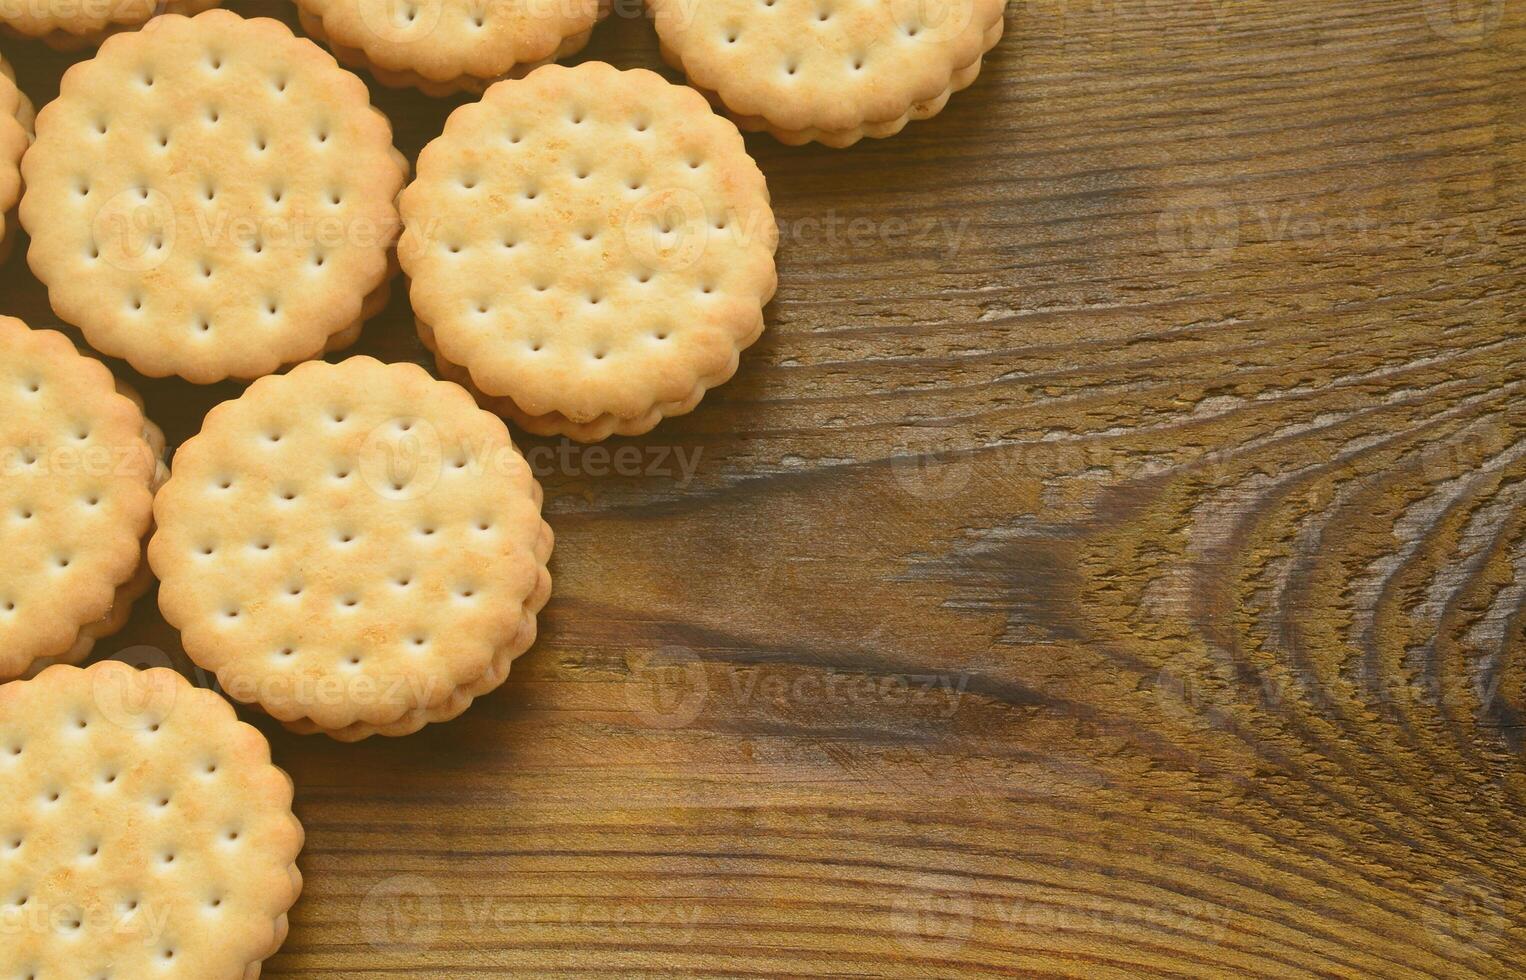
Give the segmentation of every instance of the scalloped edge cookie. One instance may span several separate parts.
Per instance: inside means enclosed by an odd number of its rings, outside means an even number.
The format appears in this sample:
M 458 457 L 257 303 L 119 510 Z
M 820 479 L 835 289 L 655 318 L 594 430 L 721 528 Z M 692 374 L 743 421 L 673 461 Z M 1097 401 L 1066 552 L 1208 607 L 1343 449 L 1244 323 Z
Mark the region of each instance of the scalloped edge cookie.
M 564 435 L 583 442 L 648 432 L 665 418 L 689 413 L 712 390 L 734 377 L 742 354 L 765 330 L 764 309 L 777 291 L 777 231 L 766 181 L 734 125 L 713 111 L 700 94 L 643 69 L 621 70 L 600 61 L 571 67 L 551 66 L 491 88 L 481 101 L 460 107 L 420 155 L 417 176 L 399 199 L 405 227 L 398 253 L 410 286 L 420 338 L 435 355 L 440 373 L 471 391 L 483 406 L 537 435 Z M 639 312 L 652 323 L 626 326 L 569 299 L 552 298 L 553 318 L 545 322 L 549 344 L 603 330 L 639 364 L 595 366 L 604 350 L 572 351 L 550 366 L 531 365 L 541 346 L 506 340 L 502 330 L 484 331 L 471 314 L 484 276 L 461 274 L 440 250 L 459 251 L 441 236 L 460 233 L 479 238 L 480 228 L 448 230 L 452 222 L 471 225 L 477 212 L 461 202 L 463 168 L 492 168 L 500 180 L 560 181 L 541 202 L 501 214 L 527 238 L 528 254 L 553 256 L 569 270 L 577 264 L 561 243 L 580 237 L 610 265 L 589 277 L 587 303 L 598 305 L 605 290 L 628 289 L 634 280 L 659 291 L 633 305 L 612 297 L 608 307 Z M 591 144 L 587 134 L 574 143 L 534 127 L 582 126 L 584 106 L 590 123 L 610 133 L 598 163 L 575 164 Z M 626 171 L 660 176 L 619 177 L 614 197 L 591 200 L 579 181 Z M 661 229 L 674 243 L 673 254 L 659 253 L 645 238 L 672 208 L 684 213 L 685 225 Z M 496 153 L 493 136 L 523 106 L 535 106 L 524 140 L 507 136 Z M 695 270 L 703 260 L 712 276 L 733 278 L 714 292 Z M 497 273 L 506 289 L 530 286 L 525 273 Z M 639 345 L 667 342 L 673 336 L 677 345 L 665 353 Z M 505 199 L 509 189 L 487 184 L 482 193 Z M 594 237 L 607 231 L 616 241 L 602 246 Z M 523 192 L 526 203 L 538 199 L 535 189 Z M 578 201 L 576 213 L 557 200 Z M 559 291 L 583 288 L 566 282 Z
M 191 18 L 173 14 L 155 18 L 144 30 L 111 36 L 94 56 L 67 69 L 57 98 L 38 114 L 38 138 L 21 163 L 27 185 L 18 210 L 22 225 L 31 232 L 30 267 L 47 287 L 55 314 L 80 328 L 90 346 L 152 377 L 178 376 L 199 384 L 255 378 L 340 349 L 356 341 L 364 322 L 386 306 L 396 269 L 395 240 L 401 226 L 394 200 L 409 176 L 408 160 L 395 148 L 390 121 L 372 104 L 365 83 L 320 47 L 271 18 L 245 18 L 231 11 L 211 10 Z M 93 103 L 136 98 L 127 88 L 102 90 L 137 62 L 178 61 L 177 75 L 186 75 L 185 62 L 201 56 L 212 73 L 252 46 L 280 94 L 286 91 L 282 72 L 304 70 L 314 82 L 295 105 L 282 105 L 279 94 L 253 104 L 246 120 L 263 141 L 265 128 L 313 126 L 317 142 L 327 142 L 331 125 L 352 137 L 342 160 L 329 159 L 324 173 L 339 167 L 332 203 L 323 199 L 322 176 L 307 179 L 308 169 L 281 174 L 282 159 L 260 161 L 279 207 L 267 211 L 252 197 L 231 207 L 197 202 L 186 186 L 186 155 L 139 166 L 152 172 L 136 198 L 125 197 L 134 179 L 128 165 L 101 151 L 88 160 L 108 199 L 94 202 L 90 183 L 77 190 L 60 158 L 90 144 L 78 130 Z M 312 235 L 312 267 L 338 256 L 323 272 L 324 279 L 297 296 L 310 315 L 260 319 L 261 290 L 268 291 L 271 317 L 288 281 L 250 268 L 247 251 L 258 253 L 268 225 L 293 238 L 273 254 L 286 263 L 303 248 L 299 235 Z M 241 145 L 238 133 L 210 135 L 199 128 L 191 135 L 214 146 L 219 160 L 213 178 L 234 183 Z M 219 116 L 193 74 L 183 87 L 209 116 L 183 122 L 186 127 L 218 126 Z M 282 181 L 302 178 L 307 198 L 281 205 Z M 231 284 L 210 285 L 215 263 L 226 262 L 238 273 Z M 168 225 L 154 247 L 139 224 L 144 216 Z M 211 333 L 223 315 L 248 328 Z M 174 196 L 151 197 L 156 179 L 174 186 Z M 134 288 L 146 293 L 149 306 L 127 307 Z M 105 278 L 88 275 L 99 260 L 115 266 Z M 197 244 L 204 250 L 201 281 L 193 270 Z M 141 86 L 153 86 L 152 70 L 144 70 Z M 80 239 L 97 246 L 81 258 Z M 355 319 L 335 323 L 352 308 Z M 156 317 L 155 301 L 169 309 Z M 206 340 L 195 333 L 198 316 Z
M 833 148 L 847 148 L 866 138 L 885 138 L 901 132 L 909 122 L 931 118 L 942 111 L 952 96 L 973 84 L 980 74 L 984 56 L 998 44 L 1005 30 L 1005 0 L 973 0 L 972 20 L 956 47 L 948 50 L 950 61 L 940 81 L 907 93 L 888 110 L 851 103 L 839 89 L 822 86 L 794 101 L 780 100 L 746 81 L 746 73 L 729 66 L 701 63 L 698 57 L 686 56 L 685 35 L 695 0 L 646 0 L 659 36 L 662 57 L 742 129 L 751 132 L 766 132 L 785 145 L 798 146 L 814 141 Z
M 0 264 L 5 264 L 13 249 L 18 222 L 16 210 L 22 195 L 21 161 L 32 140 L 32 126 L 35 115 L 32 104 L 16 83 L 13 68 L 0 56 Z
M 257 980 L 264 962 L 280 951 L 290 931 L 290 915 L 305 885 L 298 863 L 307 833 L 293 811 L 295 788 L 291 776 L 273 762 L 269 740 L 255 728 L 239 720 L 231 704 L 213 692 L 194 686 L 179 673 L 165 668 L 140 669 L 109 659 L 84 668 L 67 665 L 51 666 L 33 678 L 0 686 L 0 707 L 10 721 L 21 721 L 22 736 L 43 724 L 48 705 L 29 705 L 30 698 L 80 701 L 78 718 L 54 718 L 55 723 L 83 728 L 92 723 L 117 727 L 120 738 L 164 737 L 160 728 L 178 712 L 193 711 L 195 724 L 163 727 L 163 732 L 181 732 L 195 749 L 177 753 L 183 758 L 205 749 L 213 751 L 209 774 L 230 752 L 241 777 L 236 790 L 249 800 L 242 813 L 260 813 L 261 861 L 255 866 L 263 883 L 256 894 L 261 913 L 238 921 L 243 933 L 235 957 L 250 957 L 237 974 L 226 975 L 224 980 Z M 101 778 L 93 770 L 61 773 L 59 791 L 67 794 Z M 52 890 L 67 889 L 70 877 L 62 868 L 43 868 L 32 873 L 49 875 Z M 140 853 L 122 872 L 146 877 L 157 873 Z M 139 775 L 157 762 L 161 767 L 174 760 L 144 752 L 133 766 Z M 168 917 L 144 922 L 151 937 L 170 923 Z M 42 977 L 67 964 L 46 962 L 33 965 Z M 200 924 L 181 917 L 172 924 L 190 932 Z M 129 839 L 147 830 L 147 824 L 129 822 Z M 190 830 L 212 831 L 211 826 L 195 827 L 193 819 L 182 818 Z M 9 754 L 18 756 L 26 745 L 12 742 Z M 99 860 L 112 861 L 112 850 L 103 846 Z M 0 807 L 35 805 L 19 799 Z M 55 819 L 68 820 L 77 811 L 66 811 Z M 268 928 L 269 943 L 256 938 Z M 80 896 L 82 906 L 94 896 Z M 208 934 L 219 931 L 209 924 Z
M 70 4 L 70 8 L 79 14 L 74 17 L 41 17 L 21 23 L 0 16 L 0 33 L 26 40 L 39 40 L 53 49 L 65 53 L 74 53 L 98 46 L 114 34 L 139 30 L 156 16 L 167 14 L 193 15 L 220 6 L 223 0 L 154 0 L 145 16 L 132 9 L 118 10 L 119 15 L 85 16 L 89 5 L 81 3 Z M 130 7 L 130 0 L 120 0 L 119 6 Z
M 478 407 L 461 387 L 434 378 L 414 363 L 387 364 L 362 355 L 336 364 L 309 361 L 285 375 L 268 376 L 253 383 L 240 397 L 221 404 L 209 413 L 200 432 L 179 448 L 174 475 L 154 501 L 158 528 L 148 548 L 149 561 L 161 580 L 159 606 L 167 622 L 181 631 L 185 651 L 195 663 L 214 672 L 230 698 L 260 707 L 291 731 L 301 734 L 323 734 L 350 743 L 376 735 L 402 736 L 461 715 L 475 699 L 500 687 L 508 677 L 510 663 L 535 642 L 538 616 L 552 594 L 548 562 L 554 546 L 554 532 L 541 516 L 543 492 L 502 423 Z M 354 413 L 348 407 L 330 408 L 335 391 L 370 392 L 381 384 L 381 372 L 397 375 L 391 383 L 419 388 L 419 399 L 434 400 L 436 410 L 461 417 L 459 432 L 478 453 L 509 452 L 525 482 L 525 503 L 533 505 L 533 526 L 526 522 L 512 540 L 533 562 L 534 576 L 522 598 L 516 619 L 504 623 L 505 645 L 464 663 L 449 681 L 455 686 L 422 685 L 433 673 L 397 675 L 386 699 L 354 700 L 346 690 L 319 702 L 281 690 L 273 697 L 267 684 L 287 676 L 259 664 L 259 655 L 227 654 L 218 643 L 214 616 L 194 565 L 200 552 L 186 549 L 201 527 L 192 520 L 206 509 L 193 481 L 219 469 L 220 449 L 250 418 L 276 406 L 295 412 L 300 420 L 311 402 L 311 422 L 293 424 L 325 425 L 324 412 Z M 365 454 L 370 446 L 381 463 L 392 459 L 384 444 L 371 447 L 370 436 L 344 464 L 344 479 L 367 466 Z M 313 621 L 326 638 L 318 645 L 333 649 L 345 634 L 341 618 Z M 342 544 L 334 547 L 332 564 L 322 561 L 302 566 L 323 582 L 327 570 L 356 560 L 342 555 Z M 304 517 L 312 523 L 341 517 L 341 511 L 325 510 Z M 417 418 L 443 425 L 420 400 Z M 358 670 L 356 676 L 380 685 L 389 677 Z M 326 666 L 313 675 L 320 683 L 339 672 Z M 488 434 L 473 442 L 469 433 L 484 428 Z M 492 480 L 492 474 L 468 474 L 475 481 Z M 390 697 L 394 691 L 413 696 L 411 701 Z M 453 496 L 446 495 L 437 506 L 448 509 Z M 315 481 L 322 465 L 305 475 Z
M 475 74 L 448 63 L 443 63 L 426 72 L 426 66 L 412 63 L 411 59 L 396 53 L 389 57 L 369 52 L 355 30 L 340 32 L 331 30 L 332 17 L 326 17 L 319 0 L 295 0 L 299 7 L 299 21 L 307 34 L 327 47 L 341 64 L 355 71 L 365 71 L 387 88 L 418 90 L 431 97 L 442 98 L 464 93 L 480 95 L 490 86 L 502 80 L 522 78 L 537 68 L 563 60 L 576 54 L 589 44 L 594 26 L 608 16 L 611 0 L 600 0 L 597 16 L 587 29 L 567 36 L 549 53 L 517 53 L 493 74 L 486 76 Z
M 90 655 L 96 642 L 119 631 L 127 622 L 134 602 L 146 592 L 151 583 L 143 548 L 152 528 L 152 498 L 168 474 L 163 461 L 164 433 L 145 416 L 142 401 L 131 388 L 114 378 L 105 364 L 80 352 L 66 336 L 53 330 L 36 330 L 17 319 L 0 315 L 0 347 L 9 342 L 29 343 L 48 350 L 61 369 L 70 364 L 104 388 L 109 386 L 115 398 L 123 402 L 136 420 L 142 452 L 129 445 L 124 461 L 142 456 L 145 494 L 141 515 L 133 519 L 132 535 L 138 542 L 132 562 L 124 561 L 107 575 L 114 592 L 108 606 L 97 618 L 81 621 L 68 641 L 49 652 L 35 652 L 24 661 L 0 671 L 0 679 L 29 676 L 50 665 L 78 663 Z

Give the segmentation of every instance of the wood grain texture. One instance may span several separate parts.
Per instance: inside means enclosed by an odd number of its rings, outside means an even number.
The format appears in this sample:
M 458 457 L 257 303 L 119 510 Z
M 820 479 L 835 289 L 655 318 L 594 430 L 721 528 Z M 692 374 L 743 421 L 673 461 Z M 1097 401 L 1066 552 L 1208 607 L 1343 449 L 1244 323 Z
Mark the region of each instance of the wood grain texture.
M 266 729 L 297 785 L 308 887 L 269 977 L 526 976 L 1520 977 L 1526 974 L 1526 330 L 1526 8 L 1509 0 L 1019 0 L 980 80 L 936 119 L 848 151 L 792 149 L 751 137 L 785 230 L 770 328 L 734 382 L 616 456 L 524 439 L 547 488 L 557 586 L 539 642 L 502 689 L 452 725 L 351 747 Z M 193 434 L 205 409 L 237 389 L 141 385 L 173 442 Z M 623 6 L 584 56 L 656 67 L 650 27 Z M 186 665 L 174 635 L 146 602 L 107 654 Z M 377 90 L 410 156 L 439 129 L 451 103 Z M 357 350 L 425 360 L 397 299 Z M 15 260 L 0 279 L 0 310 L 49 323 L 44 293 Z M 30 95 L 51 98 L 65 59 L 5 40 Z

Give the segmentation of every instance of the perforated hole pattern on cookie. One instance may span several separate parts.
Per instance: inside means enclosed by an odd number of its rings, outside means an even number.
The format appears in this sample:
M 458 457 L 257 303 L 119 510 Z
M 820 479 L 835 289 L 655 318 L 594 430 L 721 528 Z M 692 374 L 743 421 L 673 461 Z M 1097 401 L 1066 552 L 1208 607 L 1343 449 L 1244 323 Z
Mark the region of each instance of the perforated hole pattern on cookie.
M 987 31 L 1002 18 L 1002 0 L 708 0 L 703 5 L 680 0 L 652 0 L 662 42 L 698 86 L 718 92 L 734 112 L 788 121 L 790 128 L 849 129 L 868 121 L 892 119 L 949 88 L 952 75 L 979 58 Z
M 453 114 L 443 137 L 427 147 L 402 205 L 410 223 L 399 252 L 414 281 L 413 298 L 419 318 L 430 325 L 446 358 L 466 366 L 490 394 L 511 394 L 530 412 L 637 414 L 657 400 L 683 397 L 703 377 L 722 368 L 759 327 L 761 306 L 771 292 L 776 233 L 765 186 L 733 126 L 713 114 L 698 95 L 651 74 L 583 64 L 576 69 L 542 68 L 521 81 L 501 83 L 480 103 Z M 633 380 L 649 379 L 654 389 L 631 391 Z
M 140 560 L 141 539 L 148 526 L 155 461 L 143 436 L 143 418 L 131 402 L 120 396 L 105 365 L 80 356 L 65 337 L 52 331 L 33 331 L 14 319 L 0 317 L 0 531 L 8 556 L 0 571 L 0 680 L 18 675 L 36 658 L 58 656 L 70 648 L 81 628 L 98 620 L 110 610 L 118 586 L 130 577 Z
M 543 574 L 535 550 L 542 526 L 534 480 L 501 422 L 476 408 L 463 390 L 431 379 L 421 368 L 356 358 L 339 365 L 307 363 L 288 375 L 265 379 L 211 417 L 202 433 L 182 448 L 157 508 L 160 526 L 150 549 L 166 616 L 182 629 L 187 650 L 198 663 L 216 671 L 232 697 L 258 700 L 283 721 L 306 717 L 331 730 L 362 720 L 382 724 L 419 705 L 441 702 L 454 688 L 480 677 L 498 651 L 516 639 L 524 619 L 523 605 Z
M 11 926 L 0 949 L 0 976 L 159 976 L 173 978 L 236 977 L 273 951 L 281 918 L 295 899 L 298 883 L 292 868 L 303 836 L 291 812 L 290 782 L 270 764 L 268 747 L 257 731 L 238 722 L 225 700 L 197 689 L 169 671 L 139 672 L 123 664 L 105 663 L 88 669 L 52 668 L 37 679 L 0 688 L 0 777 L 7 789 L 7 804 L 0 816 L 0 912 Z
M 303 22 L 311 35 L 325 38 L 345 63 L 369 69 L 389 84 L 419 84 L 435 95 L 454 87 L 479 91 L 484 84 L 581 49 L 596 22 L 610 10 L 597 0 L 564 0 L 553 6 L 521 0 L 303 0 Z
M 22 215 L 34 237 L 32 258 L 62 314 L 82 328 L 95 347 L 127 358 L 149 374 L 180 373 L 196 381 L 255 376 L 318 353 L 329 338 L 357 322 L 363 300 L 386 280 L 387 252 L 399 226 L 392 202 L 405 176 L 392 152 L 390 125 L 370 107 L 361 81 L 336 67 L 320 49 L 270 20 L 246 21 L 223 10 L 192 19 L 168 17 L 152 32 L 115 38 L 67 76 L 60 98 L 41 116 L 38 141 L 27 164 L 28 189 Z

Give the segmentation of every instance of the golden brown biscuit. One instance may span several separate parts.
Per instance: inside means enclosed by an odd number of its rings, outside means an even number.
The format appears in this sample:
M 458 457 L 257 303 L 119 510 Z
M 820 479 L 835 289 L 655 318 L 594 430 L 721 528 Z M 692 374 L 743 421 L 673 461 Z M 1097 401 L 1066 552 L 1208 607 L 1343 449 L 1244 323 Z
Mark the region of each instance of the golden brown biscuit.
M 153 377 L 175 374 L 197 383 L 254 378 L 354 341 L 364 318 L 384 303 L 398 221 L 394 200 L 406 177 L 406 166 L 392 146 L 390 124 L 370 105 L 365 85 L 309 40 L 296 38 L 280 22 L 215 10 L 193 18 L 162 16 L 143 31 L 109 38 L 94 58 L 74 66 L 64 76 L 60 97 L 39 113 L 37 141 L 22 163 L 27 186 L 19 214 L 32 239 L 28 258 L 59 316 L 80 328 L 91 345 Z
M 777 288 L 774 255 L 778 237 L 765 181 L 734 126 L 714 113 L 699 94 L 648 71 L 621 71 L 600 62 L 571 67 L 549 66 L 491 88 L 480 102 L 458 109 L 420 157 L 417 177 L 400 198 L 406 228 L 398 248 L 423 338 L 439 357 L 441 372 L 470 385 L 486 406 L 537 434 L 562 434 L 585 441 L 648 431 L 664 417 L 691 411 L 707 391 L 733 377 L 741 351 L 755 341 L 765 325 L 762 310 Z
M 0 57 L 0 264 L 8 258 L 13 246 L 16 223 L 14 210 L 20 199 L 22 188 L 20 162 L 31 141 L 31 130 L 33 115 L 31 104 L 15 83 L 13 71 Z
M 693 85 L 711 94 L 743 129 L 768 132 L 791 146 L 813 141 L 836 147 L 848 146 L 865 137 L 885 137 L 897 133 L 911 120 L 928 118 L 940 112 L 952 94 L 974 83 L 984 55 L 1001 39 L 1004 23 L 1005 0 L 648 0 L 667 61 L 685 72 Z
M 159 978 L 166 980 L 249 980 L 281 945 L 303 880 L 295 864 L 304 833 L 292 812 L 292 781 L 271 763 L 269 744 L 257 730 L 239 722 L 227 701 L 166 669 L 142 671 L 109 660 L 84 669 L 55 665 L 34 679 L 0 686 L 0 890 L 0 977 Z
M 27 39 L 38 39 L 60 51 L 76 51 L 95 46 L 114 33 L 138 29 L 156 16 L 167 13 L 192 15 L 218 5 L 221 0 L 0 0 L 0 32 Z
M 297 0 L 304 31 L 328 45 L 341 63 L 357 70 L 367 70 L 385 86 L 417 88 L 436 97 L 463 91 L 479 93 L 498 80 L 525 75 L 538 66 L 569 56 L 584 48 L 595 24 L 608 13 L 609 0 L 371 0 Z
M 165 619 L 181 630 L 186 651 L 197 664 L 214 672 L 230 697 L 259 705 L 293 729 L 352 741 L 375 734 L 402 735 L 456 716 L 506 679 L 510 662 L 535 640 L 536 614 L 549 597 L 552 533 L 540 516 L 541 491 L 500 420 L 478 408 L 459 386 L 431 378 L 421 367 L 356 357 L 335 366 L 315 361 L 252 384 L 241 397 L 213 409 L 200 432 L 176 453 L 173 474 L 154 503 L 158 526 L 149 550 Z
M 0 565 L 0 680 L 10 680 L 53 662 L 76 663 L 89 654 L 96 640 L 122 628 L 133 600 L 147 587 L 141 542 L 150 527 L 152 496 L 162 474 L 162 437 L 131 397 L 125 397 L 103 363 L 80 355 L 66 337 L 54 331 L 33 331 L 17 320 L 0 316 L 0 526 L 4 527 L 6 558 Z

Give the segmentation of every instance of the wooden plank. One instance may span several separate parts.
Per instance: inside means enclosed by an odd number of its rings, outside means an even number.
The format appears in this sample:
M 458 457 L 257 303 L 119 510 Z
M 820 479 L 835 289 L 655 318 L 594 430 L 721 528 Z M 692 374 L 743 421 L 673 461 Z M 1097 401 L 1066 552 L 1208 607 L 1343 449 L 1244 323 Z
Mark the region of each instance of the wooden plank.
M 748 140 L 770 180 L 784 233 L 779 297 L 737 380 L 634 446 L 622 473 L 597 452 L 529 438 L 559 541 L 541 639 L 502 691 L 419 737 L 349 746 L 267 730 L 297 783 L 308 887 L 270 976 L 1193 976 L 1506 977 L 1526 974 L 1526 766 L 1526 546 L 1526 210 L 1526 10 L 1502 0 L 1245 0 L 1019 0 L 979 82 L 937 119 L 844 152 Z M 173 443 L 238 389 L 137 380 Z M 416 154 L 455 103 L 377 90 L 406 154 Z M 651 29 L 624 4 L 585 56 L 657 68 Z M 106 653 L 189 665 L 149 601 Z M 355 349 L 390 359 L 425 360 L 400 297 Z M 18 259 L 0 276 L 0 309 L 49 326 L 46 297 Z M 46 101 L 68 59 L 7 39 L 27 92 Z M 285 5 L 259 1 L 235 8 L 289 16 Z

